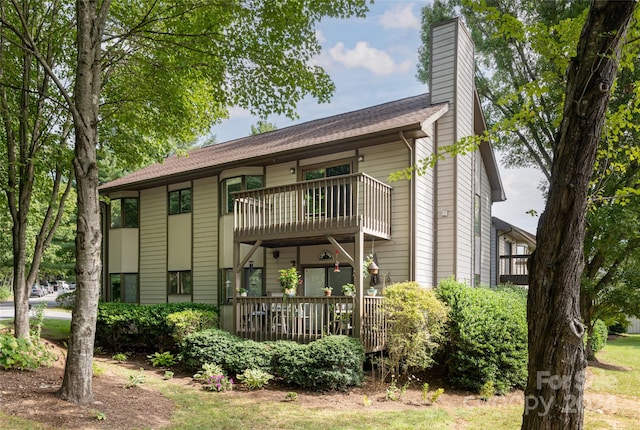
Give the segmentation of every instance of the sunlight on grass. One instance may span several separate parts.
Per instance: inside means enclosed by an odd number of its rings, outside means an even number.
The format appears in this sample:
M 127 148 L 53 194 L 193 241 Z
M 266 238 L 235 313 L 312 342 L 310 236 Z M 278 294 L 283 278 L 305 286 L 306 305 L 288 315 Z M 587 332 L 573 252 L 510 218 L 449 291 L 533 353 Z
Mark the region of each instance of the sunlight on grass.
M 594 376 L 590 389 L 595 392 L 603 392 L 629 396 L 640 397 L 640 361 L 638 358 L 640 355 L 640 335 L 625 335 L 607 343 L 606 347 L 597 354 L 597 358 L 604 364 L 619 366 L 631 369 L 629 370 L 591 366 L 590 369 Z
M 35 430 L 46 429 L 46 426 L 37 422 L 11 416 L 0 412 L 0 429 L 5 430 Z
M 43 323 L 41 337 L 53 341 L 65 340 L 69 338 L 71 320 L 67 320 L 44 318 Z M 0 331 L 7 329 L 13 330 L 14 320 L 12 319 L 6 319 L 4 320 L 0 320 Z

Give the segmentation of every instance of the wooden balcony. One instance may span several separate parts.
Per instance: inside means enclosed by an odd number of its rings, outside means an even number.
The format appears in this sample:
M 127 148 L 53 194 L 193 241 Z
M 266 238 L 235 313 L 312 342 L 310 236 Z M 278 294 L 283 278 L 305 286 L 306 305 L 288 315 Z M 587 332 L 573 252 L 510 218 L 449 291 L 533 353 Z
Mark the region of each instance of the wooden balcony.
M 531 256 L 528 254 L 524 255 L 506 255 L 500 256 L 500 262 L 499 281 L 501 284 L 506 283 L 511 283 L 517 285 L 528 285 L 528 260 Z
M 300 182 L 293 184 L 234 193 L 234 239 L 241 243 L 254 243 L 260 239 L 262 246 L 271 247 L 290 245 L 305 245 L 325 243 L 327 234 L 342 242 L 353 241 L 354 234 L 362 230 L 366 238 L 391 239 L 391 187 L 363 173 L 355 174 Z
M 240 337 L 258 341 L 275 340 L 290 340 L 302 343 L 308 343 L 327 335 L 346 335 L 360 338 L 367 352 L 383 351 L 386 341 L 386 322 L 381 308 L 383 297 L 364 297 L 360 333 L 356 332 L 355 318 L 358 307 L 356 297 L 332 296 L 330 297 L 238 297 L 236 307 L 236 334 Z

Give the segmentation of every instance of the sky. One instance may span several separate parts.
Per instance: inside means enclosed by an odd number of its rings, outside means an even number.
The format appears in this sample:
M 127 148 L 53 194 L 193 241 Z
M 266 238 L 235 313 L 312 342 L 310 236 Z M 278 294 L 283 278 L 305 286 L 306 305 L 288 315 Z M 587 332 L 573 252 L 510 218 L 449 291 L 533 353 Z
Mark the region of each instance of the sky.
M 418 51 L 421 45 L 420 31 L 421 21 L 421 9 L 427 2 L 398 0 L 394 1 L 377 0 L 365 18 L 353 18 L 342 20 L 324 20 L 316 26 L 317 35 L 322 46 L 322 53 L 314 59 L 315 64 L 322 66 L 334 82 L 336 89 L 330 103 L 320 104 L 310 98 L 299 103 L 297 111 L 300 118 L 294 121 L 281 117 L 270 117 L 266 120 L 279 128 L 347 112 L 427 92 L 428 88 L 417 80 Z M 501 154 L 496 153 L 500 166 L 500 174 L 507 198 L 505 202 L 494 203 L 492 210 L 494 216 L 535 234 L 538 220 L 526 212 L 532 210 L 541 215 L 544 208 L 542 194 L 538 187 L 543 176 L 534 169 L 505 169 L 501 161 Z M 228 119 L 213 127 L 212 132 L 219 143 L 249 135 L 258 119 L 242 109 L 232 108 Z

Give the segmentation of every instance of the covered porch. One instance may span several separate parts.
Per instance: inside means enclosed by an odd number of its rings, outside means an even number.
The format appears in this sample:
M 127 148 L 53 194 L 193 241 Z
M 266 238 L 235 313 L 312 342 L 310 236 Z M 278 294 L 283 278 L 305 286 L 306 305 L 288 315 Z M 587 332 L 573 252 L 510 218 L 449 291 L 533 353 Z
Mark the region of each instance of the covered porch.
M 353 174 L 299 182 L 287 185 L 234 193 L 234 303 L 234 332 L 240 337 L 257 340 L 276 340 L 283 339 L 306 343 L 327 335 L 341 334 L 360 338 L 367 352 L 381 351 L 385 346 L 385 323 L 381 308 L 383 297 L 367 297 L 363 274 L 365 255 L 365 243 L 371 240 L 391 240 L 391 187 L 363 173 Z M 340 262 L 349 264 L 353 269 L 354 296 L 309 297 L 305 296 L 283 297 L 280 292 L 270 297 L 239 297 L 241 272 L 258 248 L 299 247 L 329 243 L 340 256 Z M 251 245 L 250 251 L 241 257 L 240 244 Z M 354 244 L 350 253 L 342 246 L 347 243 Z M 274 279 L 278 273 L 266 273 Z

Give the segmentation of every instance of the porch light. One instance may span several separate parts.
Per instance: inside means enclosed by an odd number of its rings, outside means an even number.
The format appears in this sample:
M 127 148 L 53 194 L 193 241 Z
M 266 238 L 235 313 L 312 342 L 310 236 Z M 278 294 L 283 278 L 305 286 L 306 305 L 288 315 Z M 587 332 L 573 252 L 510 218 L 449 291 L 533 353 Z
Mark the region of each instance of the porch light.
M 295 174 L 296 172 L 295 167 L 291 167 L 290 170 L 290 174 Z
M 364 162 L 365 158 L 364 155 L 359 155 L 358 157 L 358 161 L 360 162 Z

